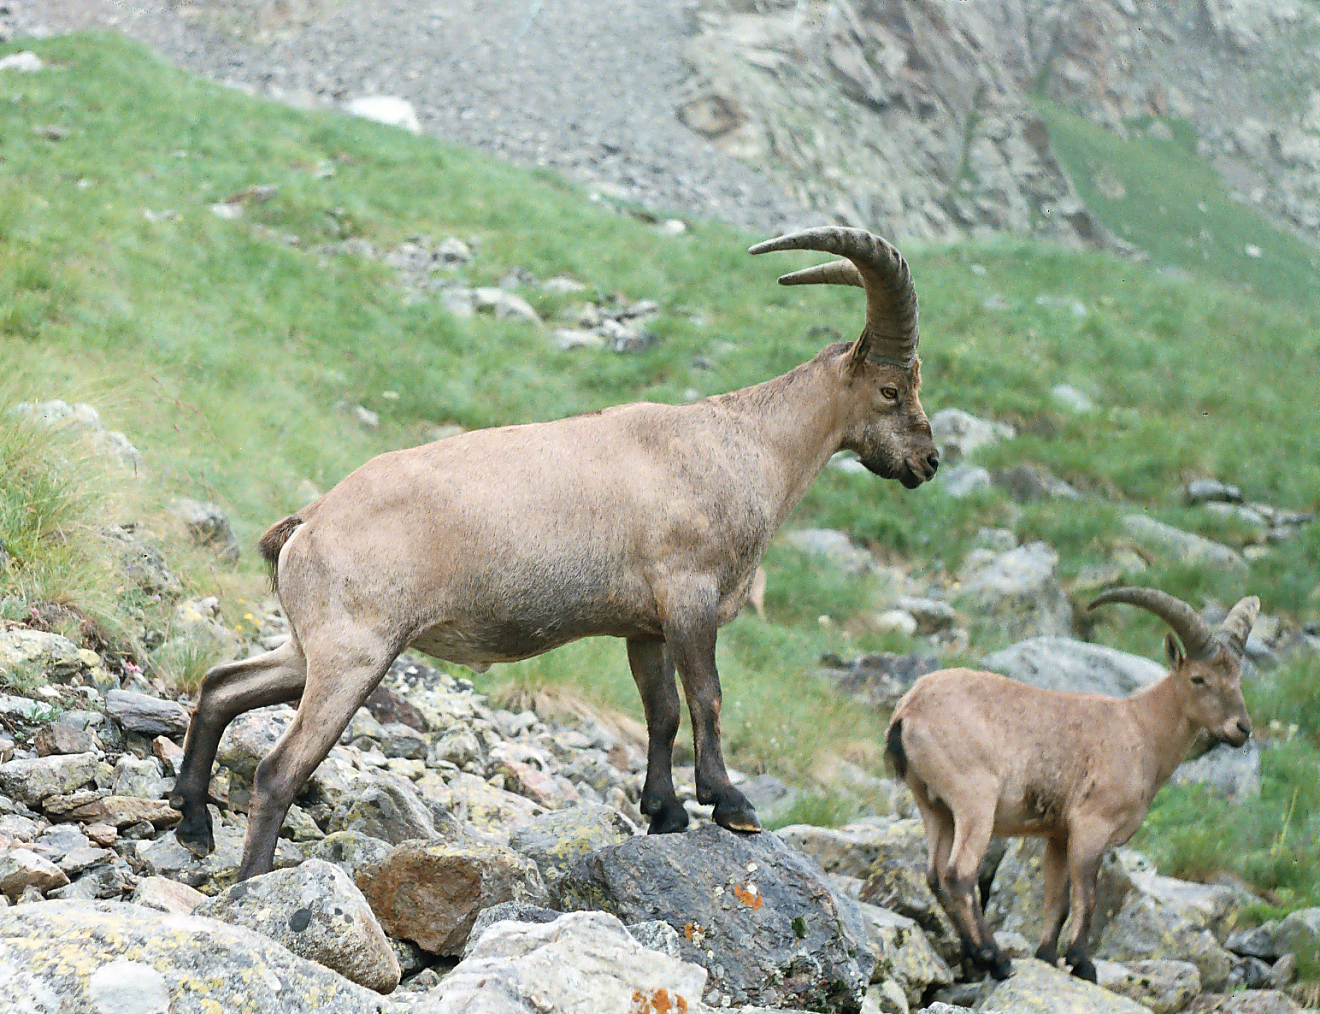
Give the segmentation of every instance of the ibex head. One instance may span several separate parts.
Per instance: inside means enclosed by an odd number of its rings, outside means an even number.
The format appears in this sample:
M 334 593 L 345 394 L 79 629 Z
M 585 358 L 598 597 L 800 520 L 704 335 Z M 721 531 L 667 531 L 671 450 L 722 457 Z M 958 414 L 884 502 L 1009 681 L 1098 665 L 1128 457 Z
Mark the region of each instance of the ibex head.
M 921 384 L 918 344 L 918 304 L 911 274 L 901 253 L 886 241 L 860 229 L 819 226 L 751 246 L 750 254 L 789 249 L 812 249 L 837 254 L 845 259 L 780 276 L 779 284 L 845 284 L 863 288 L 867 296 L 866 322 L 860 337 L 846 349 L 843 372 L 848 410 L 842 447 L 854 451 L 865 466 L 880 477 L 897 479 L 910 490 L 933 477 L 940 461 L 928 421 L 917 395 Z
M 1173 630 L 1165 638 L 1166 651 L 1180 689 L 1185 711 L 1193 724 L 1205 730 L 1218 741 L 1240 748 L 1253 731 L 1240 687 L 1246 641 L 1260 608 L 1259 598 L 1252 596 L 1243 597 L 1232 609 L 1217 629 L 1211 629 L 1189 605 L 1166 593 L 1150 588 L 1124 587 L 1102 592 L 1087 608 L 1110 602 L 1123 602 L 1144 608 L 1163 619 Z

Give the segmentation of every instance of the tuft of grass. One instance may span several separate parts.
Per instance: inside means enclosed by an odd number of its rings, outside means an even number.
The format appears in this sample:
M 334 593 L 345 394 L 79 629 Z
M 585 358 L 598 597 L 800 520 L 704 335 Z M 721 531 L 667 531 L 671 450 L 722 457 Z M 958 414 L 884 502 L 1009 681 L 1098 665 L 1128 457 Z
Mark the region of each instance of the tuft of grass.
M 207 639 L 180 638 L 168 641 L 150 657 L 158 675 L 179 693 L 193 694 L 198 690 L 207 671 L 212 667 L 225 659 L 222 650 L 215 642 Z
M 839 827 L 847 824 L 859 816 L 859 808 L 855 800 L 840 792 L 827 791 L 805 793 L 794 800 L 792 804 L 766 824 L 768 830 L 778 830 L 796 824 L 806 824 L 823 827 Z

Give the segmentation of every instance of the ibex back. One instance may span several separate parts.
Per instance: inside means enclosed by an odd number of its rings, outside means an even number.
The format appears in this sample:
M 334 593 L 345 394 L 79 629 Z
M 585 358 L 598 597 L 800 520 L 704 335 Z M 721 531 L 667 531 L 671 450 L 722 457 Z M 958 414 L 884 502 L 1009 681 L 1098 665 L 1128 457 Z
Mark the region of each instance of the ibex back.
M 755 810 L 728 779 L 720 748 L 720 688 L 715 663 L 716 629 L 737 615 L 772 536 L 835 451 L 850 448 L 872 472 L 914 488 L 934 476 L 939 460 L 921 404 L 916 295 L 906 263 L 889 243 L 859 230 L 820 227 L 760 244 L 750 252 L 817 248 L 846 258 L 780 278 L 782 284 L 852 284 L 866 290 L 867 322 L 857 342 L 830 345 L 806 364 L 763 384 L 688 405 L 631 404 L 554 422 L 476 431 L 371 459 L 317 501 L 271 527 L 259 544 L 273 567 L 292 637 L 267 654 L 214 667 L 203 680 L 172 802 L 184 812 L 177 840 L 202 855 L 214 848 L 205 795 L 219 738 L 233 717 L 255 707 L 300 699 L 296 717 L 256 772 L 240 878 L 270 871 L 278 832 L 290 804 L 401 650 L 411 646 L 444 660 L 478 666 L 527 658 L 581 637 L 624 637 L 649 728 L 648 768 L 640 802 L 653 834 L 683 830 L 689 819 L 672 786 L 672 750 L 680 716 L 675 670 L 680 674 L 694 728 L 697 795 L 726 829 L 759 831 Z

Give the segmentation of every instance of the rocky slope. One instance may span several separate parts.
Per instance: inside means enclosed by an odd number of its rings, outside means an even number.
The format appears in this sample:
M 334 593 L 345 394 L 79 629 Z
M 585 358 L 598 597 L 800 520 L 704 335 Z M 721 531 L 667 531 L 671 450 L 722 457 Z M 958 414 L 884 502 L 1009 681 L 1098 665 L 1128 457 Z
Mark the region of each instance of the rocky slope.
M 1243 913 L 1257 898 L 1232 879 L 1197 885 L 1159 876 L 1141 856 L 1123 849 L 1106 861 L 1093 940 L 1102 975 L 1095 987 L 1028 959 L 1042 914 L 1038 844 L 1017 841 L 993 852 L 980 877 L 989 919 L 1020 970 L 1007 984 L 981 980 L 958 965 L 958 940 L 925 884 L 925 838 L 906 789 L 855 768 L 844 774 L 877 802 L 862 820 L 837 830 L 801 825 L 746 838 L 715 827 L 695 800 L 690 767 L 676 781 L 696 824 L 686 835 L 645 837 L 637 803 L 645 756 L 644 735 L 629 721 L 552 701 L 518 712 L 493 707 L 466 681 L 405 656 L 359 712 L 288 814 L 272 874 L 235 884 L 255 768 L 294 714 L 286 705 L 240 715 L 224 734 L 209 790 L 217 849 L 202 860 L 176 843 L 171 829 L 181 816 L 168 805 L 189 713 L 161 684 L 122 662 L 113 673 L 98 653 L 33 624 L 8 623 L 0 635 L 0 678 L 33 694 L 0 697 L 0 969 L 0 999 L 40 1010 L 206 1011 L 267 1010 L 558 1012 L 703 1010 L 990 1011 L 1292 1011 L 1314 1001 L 1315 984 L 1295 984 L 1299 958 L 1320 949 L 1320 909 L 1302 909 L 1279 921 L 1250 927 Z M 952 585 L 908 586 L 877 619 L 928 640 L 930 655 L 868 657 L 822 671 L 842 692 L 884 709 L 949 647 L 966 646 L 970 619 L 991 621 L 1024 639 L 983 664 L 1028 682 L 1123 695 L 1161 675 L 1152 661 L 1073 639 L 1073 609 L 1051 547 L 988 529 Z M 275 602 L 252 610 L 238 635 L 217 620 L 213 600 L 189 600 L 140 525 L 107 530 L 128 581 L 174 604 L 173 636 L 216 643 L 232 654 L 267 649 L 289 635 Z M 1235 799 L 1260 792 L 1260 753 L 1214 750 L 1177 773 Z M 947 457 L 972 470 L 979 443 L 1013 439 L 1010 430 L 948 409 L 932 420 Z M 1250 649 L 1263 664 L 1279 653 L 1317 650 L 1316 638 L 1263 617 Z M 880 566 L 841 533 L 798 531 L 789 537 L 847 569 Z M 210 505 L 184 504 L 195 540 L 223 557 L 231 546 L 224 517 Z M 797 790 L 770 777 L 733 775 L 768 821 L 792 802 Z M 85 406 L 27 408 L 56 425 L 73 418 L 107 454 L 126 451 Z M 1196 536 L 1134 524 L 1155 554 L 1232 553 Z M 1268 506 L 1235 504 L 1232 488 L 1203 483 L 1188 492 L 1222 508 L 1267 514 Z M 1067 495 L 1039 473 L 1029 484 L 1019 468 L 986 480 Z M 1121 578 L 1119 562 L 1096 582 Z
M 1314 91 L 1315 43 L 1320 36 L 1320 13 L 1305 5 L 1229 0 L 1155 4 L 1128 0 L 1006 0 L 953 4 L 914 0 L 838 0 L 817 4 L 705 0 L 696 11 L 694 35 L 685 49 L 691 70 L 678 115 L 729 153 L 765 167 L 808 208 L 894 234 L 945 238 L 988 230 L 1040 235 L 1071 243 L 1125 249 L 1088 214 L 1029 100 L 1034 90 L 1116 132 L 1171 136 L 1168 120 L 1191 121 L 1202 150 L 1247 200 L 1300 230 L 1319 238 L 1320 92 Z
M 1320 12 L 1302 0 L 1281 4 L 1257 0 L 988 0 L 951 4 L 929 0 L 704 0 L 623 6 L 587 0 L 515 4 L 468 0 L 438 5 L 409 0 L 384 6 L 250 0 L 182 6 L 144 0 L 26 0 L 13 6 L 12 21 L 20 32 L 110 26 L 142 39 L 189 69 L 292 103 L 332 105 L 379 94 L 403 98 L 416 110 L 405 122 L 523 164 L 550 166 L 615 198 L 639 202 L 657 210 L 719 218 L 763 231 L 822 216 L 904 238 L 1007 232 L 1132 252 L 1088 211 L 1030 102 L 1036 91 L 1121 135 L 1172 136 L 1170 123 L 1185 121 L 1238 197 L 1313 240 L 1320 237 L 1320 93 L 1315 86 Z

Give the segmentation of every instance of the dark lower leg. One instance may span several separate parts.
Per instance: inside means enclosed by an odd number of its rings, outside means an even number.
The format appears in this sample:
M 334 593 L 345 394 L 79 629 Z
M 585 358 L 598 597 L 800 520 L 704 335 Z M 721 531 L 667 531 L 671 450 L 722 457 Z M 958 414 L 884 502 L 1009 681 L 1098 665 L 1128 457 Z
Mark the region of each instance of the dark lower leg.
M 629 664 L 641 696 L 648 729 L 647 772 L 640 800 L 640 812 L 651 818 L 649 834 L 681 832 L 688 826 L 689 818 L 674 790 L 672 779 L 672 750 L 680 722 L 680 707 L 673 664 L 661 640 L 629 640 L 627 644 Z
M 1100 856 L 1070 860 L 1071 904 L 1074 917 L 1073 931 L 1065 959 L 1074 976 L 1093 982 L 1097 980 L 1097 971 L 1088 954 L 1089 937 L 1095 901 L 1095 886 L 1100 860 Z
M 204 679 L 198 701 L 185 740 L 184 755 L 170 802 L 184 817 L 175 830 L 176 841 L 199 856 L 208 854 L 215 848 L 210 817 L 206 807 L 211 770 L 220 739 L 229 723 L 239 714 L 255 708 L 298 699 L 303 684 L 301 662 L 290 645 L 256 658 L 223 664 L 212 669 Z
M 1056 964 L 1058 938 L 1068 915 L 1069 907 L 1066 868 L 1067 858 L 1066 845 L 1062 842 L 1047 838 L 1042 863 L 1043 867 L 1045 891 L 1045 919 L 1041 941 L 1035 953 L 1037 958 L 1051 965 Z
M 693 726 L 696 761 L 696 782 L 698 802 L 714 805 L 712 817 L 717 824 L 734 831 L 759 832 L 761 828 L 754 809 L 744 795 L 731 785 L 723 759 L 720 740 L 721 689 L 715 663 L 715 625 L 713 614 L 707 622 L 699 624 L 666 624 L 666 643 L 681 675 Z

